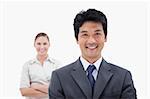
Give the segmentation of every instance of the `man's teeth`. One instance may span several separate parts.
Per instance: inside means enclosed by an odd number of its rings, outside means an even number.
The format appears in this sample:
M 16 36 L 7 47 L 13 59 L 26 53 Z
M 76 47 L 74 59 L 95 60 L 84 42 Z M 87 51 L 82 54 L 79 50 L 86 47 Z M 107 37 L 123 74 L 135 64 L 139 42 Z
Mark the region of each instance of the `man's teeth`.
M 86 48 L 92 49 L 96 48 L 96 46 L 91 46 L 89 47 Z

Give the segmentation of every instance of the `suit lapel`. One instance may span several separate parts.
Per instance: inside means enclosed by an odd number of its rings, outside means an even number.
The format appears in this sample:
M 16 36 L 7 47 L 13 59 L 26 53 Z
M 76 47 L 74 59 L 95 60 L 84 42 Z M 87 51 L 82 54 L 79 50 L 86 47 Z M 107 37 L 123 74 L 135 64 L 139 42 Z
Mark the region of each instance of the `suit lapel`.
M 98 75 L 94 88 L 94 92 L 93 99 L 98 99 L 102 93 L 104 89 L 109 81 L 113 74 L 113 73 L 110 72 L 111 68 L 105 60 L 103 59 L 100 67 Z
M 72 76 L 75 81 L 79 86 L 83 92 L 87 97 L 92 97 L 92 89 L 89 82 L 87 77 L 86 74 L 86 73 L 83 68 L 82 64 L 81 64 L 79 59 L 75 62 L 74 66 L 75 65 L 72 72 L 71 73 Z

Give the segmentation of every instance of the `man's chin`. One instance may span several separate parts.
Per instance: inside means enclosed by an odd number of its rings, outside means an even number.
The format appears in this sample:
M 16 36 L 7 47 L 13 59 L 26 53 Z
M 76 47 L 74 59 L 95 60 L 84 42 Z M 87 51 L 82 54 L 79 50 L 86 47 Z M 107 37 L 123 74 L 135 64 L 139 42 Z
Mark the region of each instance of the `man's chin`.
M 89 58 L 96 58 L 98 56 L 96 55 L 91 54 L 93 55 L 88 55 Z

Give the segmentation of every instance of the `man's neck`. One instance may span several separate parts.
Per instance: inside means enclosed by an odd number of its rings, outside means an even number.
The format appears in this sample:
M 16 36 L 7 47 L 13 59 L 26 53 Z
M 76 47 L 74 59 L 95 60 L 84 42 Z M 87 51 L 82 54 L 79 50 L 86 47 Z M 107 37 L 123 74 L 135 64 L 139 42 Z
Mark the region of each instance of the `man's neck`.
M 91 57 L 88 58 L 88 57 L 81 56 L 90 63 L 92 64 L 96 62 L 100 57 L 101 59 L 101 55 L 99 56 L 94 58 L 94 57 L 89 58 Z

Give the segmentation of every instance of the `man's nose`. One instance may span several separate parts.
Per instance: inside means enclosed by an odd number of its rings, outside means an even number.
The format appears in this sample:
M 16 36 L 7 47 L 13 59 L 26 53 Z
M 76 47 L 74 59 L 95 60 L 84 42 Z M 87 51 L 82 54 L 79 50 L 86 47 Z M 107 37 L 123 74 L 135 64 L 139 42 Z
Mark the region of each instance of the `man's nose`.
M 89 43 L 95 43 L 96 41 L 94 37 L 90 36 L 89 35 L 88 42 Z

